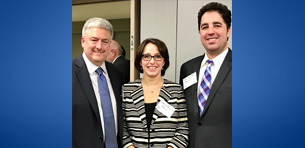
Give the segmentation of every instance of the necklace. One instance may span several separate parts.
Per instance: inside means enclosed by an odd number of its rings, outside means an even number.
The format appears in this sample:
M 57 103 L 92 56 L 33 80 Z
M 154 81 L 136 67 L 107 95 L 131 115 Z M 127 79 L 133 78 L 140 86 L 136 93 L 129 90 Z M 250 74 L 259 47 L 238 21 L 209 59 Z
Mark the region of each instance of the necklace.
M 157 86 L 152 89 L 147 85 L 142 82 L 142 85 L 146 87 L 146 88 L 150 90 L 151 93 L 154 93 L 154 90 L 159 87 L 160 87 L 160 84 L 164 85 L 161 83 L 157 84 Z M 162 82 L 163 82 L 163 81 L 162 80 Z

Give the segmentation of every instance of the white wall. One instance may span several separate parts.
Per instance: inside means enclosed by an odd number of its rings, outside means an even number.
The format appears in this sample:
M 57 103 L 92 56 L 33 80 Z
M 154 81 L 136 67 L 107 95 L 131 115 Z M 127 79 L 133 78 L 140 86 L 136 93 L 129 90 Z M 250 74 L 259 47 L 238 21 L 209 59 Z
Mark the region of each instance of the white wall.
M 169 51 L 170 59 L 170 65 L 165 74 L 164 77 L 165 78 L 172 81 L 175 81 L 176 61 L 176 29 L 177 5 L 177 1 L 175 0 L 168 0 L 164 1 L 156 0 L 143 0 L 145 1 L 141 1 L 141 22 L 140 39 L 140 43 L 147 38 L 157 38 L 163 41 L 166 45 Z M 141 76 L 142 78 L 142 73 Z
M 197 17 L 199 9 L 204 5 L 210 2 L 205 0 L 200 1 L 198 0 L 168 0 L 164 1 L 156 0 L 146 0 L 141 2 L 141 31 L 140 38 L 141 42 L 145 39 L 151 37 L 157 38 L 165 42 L 169 50 L 170 58 L 170 66 L 166 72 L 164 78 L 175 82 L 179 82 L 180 68 L 183 63 L 193 58 L 203 54 L 205 50 L 201 43 L 197 25 Z M 228 6 L 228 7 L 232 12 L 232 0 L 218 0 L 218 1 Z M 232 48 L 232 27 L 231 29 L 231 36 L 228 43 L 228 47 Z

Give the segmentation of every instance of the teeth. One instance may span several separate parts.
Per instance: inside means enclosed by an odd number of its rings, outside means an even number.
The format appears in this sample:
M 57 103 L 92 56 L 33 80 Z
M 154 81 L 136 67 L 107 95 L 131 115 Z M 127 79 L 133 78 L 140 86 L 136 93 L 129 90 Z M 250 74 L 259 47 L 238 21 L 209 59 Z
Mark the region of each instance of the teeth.
M 214 38 L 212 39 L 207 39 L 210 40 L 217 40 Z
M 149 69 L 156 69 L 156 67 L 149 67 Z

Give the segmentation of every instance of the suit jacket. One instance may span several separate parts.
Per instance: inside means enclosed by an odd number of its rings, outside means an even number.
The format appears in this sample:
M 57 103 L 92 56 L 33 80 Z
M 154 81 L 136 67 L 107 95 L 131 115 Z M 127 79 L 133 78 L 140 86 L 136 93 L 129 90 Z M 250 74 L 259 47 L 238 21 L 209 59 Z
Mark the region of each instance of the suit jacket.
M 140 79 L 123 85 L 123 101 L 124 125 L 123 148 L 133 145 L 138 148 L 148 147 L 148 144 L 152 147 L 160 148 L 161 147 L 166 148 L 167 144 L 177 148 L 185 148 L 188 143 L 188 134 L 187 113 L 185 101 L 183 91 L 180 85 L 170 81 L 164 79 L 164 83 L 160 91 L 160 92 L 156 107 L 157 107 L 160 101 L 164 101 L 176 109 L 174 112 L 169 118 L 162 113 L 157 109 L 155 109 L 153 115 L 150 128 L 150 142 L 148 143 L 148 133 L 145 110 L 143 90 Z
M 103 138 L 103 134 L 99 112 L 96 99 L 90 77 L 87 68 L 82 55 L 72 60 L 72 148 L 103 148 L 105 147 Z M 117 119 L 118 129 L 117 136 L 118 146 L 120 147 L 122 143 L 123 127 L 122 102 L 121 96 L 122 76 L 121 72 L 113 65 L 111 63 L 105 62 L 107 70 L 112 86 L 117 103 Z
M 130 60 L 125 59 L 123 56 L 119 56 L 114 62 L 113 64 L 119 69 L 122 71 L 123 75 L 123 82 L 124 84 L 130 82 Z
M 189 148 L 228 148 L 232 147 L 232 52 L 230 48 L 225 58 L 213 83 L 205 106 L 203 112 L 201 116 L 199 116 L 199 112 L 197 91 L 198 84 L 198 77 L 199 71 L 204 55 L 200 56 L 189 61 L 185 63 L 181 66 L 180 77 L 180 84 L 183 84 L 183 79 L 196 71 L 197 82 L 191 86 L 185 89 L 185 96 L 188 110 L 189 130 Z

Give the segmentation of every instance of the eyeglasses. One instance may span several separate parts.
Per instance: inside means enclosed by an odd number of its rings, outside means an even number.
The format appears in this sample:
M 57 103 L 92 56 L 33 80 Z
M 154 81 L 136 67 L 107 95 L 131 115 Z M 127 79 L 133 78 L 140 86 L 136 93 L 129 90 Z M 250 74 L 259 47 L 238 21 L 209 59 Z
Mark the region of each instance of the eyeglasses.
M 142 57 L 143 60 L 146 61 L 150 61 L 152 58 L 156 61 L 160 61 L 164 58 L 163 57 L 162 55 L 158 55 L 152 56 L 147 54 L 143 54 Z

